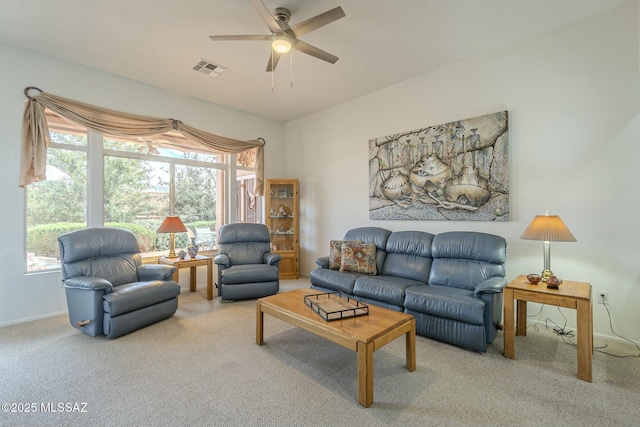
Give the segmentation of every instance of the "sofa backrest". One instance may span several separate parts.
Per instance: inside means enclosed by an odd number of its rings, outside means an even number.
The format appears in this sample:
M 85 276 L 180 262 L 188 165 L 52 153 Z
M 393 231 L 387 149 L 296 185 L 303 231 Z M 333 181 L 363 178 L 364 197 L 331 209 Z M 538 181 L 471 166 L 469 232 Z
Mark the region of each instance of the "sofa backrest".
M 63 234 L 58 237 L 63 280 L 73 277 L 80 276 L 99 277 L 107 280 L 114 286 L 138 281 L 137 269 L 142 263 L 139 244 L 134 234 L 130 231 L 125 229 L 105 227 L 97 227 L 93 228 L 87 228 Z
M 386 256 L 386 249 L 387 241 L 392 231 L 377 227 L 361 227 L 348 230 L 344 237 L 344 240 L 361 241 L 365 243 L 373 243 L 376 247 L 376 268 L 378 272 L 382 272 Z
M 429 285 L 449 286 L 473 290 L 477 284 L 492 277 L 505 277 L 506 249 L 506 240 L 502 237 L 486 233 L 472 232 L 445 232 L 437 235 L 433 238 L 431 254 L 433 261 L 429 277 Z
M 219 254 L 224 254 L 228 256 L 232 265 L 253 264 L 264 264 L 263 255 L 270 252 L 270 237 L 268 228 L 264 224 L 254 223 L 234 223 L 224 225 L 220 228 L 219 233 L 218 244 Z
M 382 269 L 381 274 L 427 282 L 432 263 L 431 248 L 434 235 L 432 234 L 420 231 L 395 231 L 388 237 L 386 248 L 386 258 Z

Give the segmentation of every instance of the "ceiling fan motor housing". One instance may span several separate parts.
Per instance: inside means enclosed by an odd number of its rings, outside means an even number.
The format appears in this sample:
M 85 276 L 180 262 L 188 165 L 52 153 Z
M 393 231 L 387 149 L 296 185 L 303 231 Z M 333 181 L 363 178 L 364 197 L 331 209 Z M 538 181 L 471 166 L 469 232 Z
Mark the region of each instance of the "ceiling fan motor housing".
M 287 23 L 291 20 L 290 19 L 291 14 L 289 9 L 279 7 L 281 8 L 276 8 L 273 13 L 273 17 L 278 21 L 281 21 Z

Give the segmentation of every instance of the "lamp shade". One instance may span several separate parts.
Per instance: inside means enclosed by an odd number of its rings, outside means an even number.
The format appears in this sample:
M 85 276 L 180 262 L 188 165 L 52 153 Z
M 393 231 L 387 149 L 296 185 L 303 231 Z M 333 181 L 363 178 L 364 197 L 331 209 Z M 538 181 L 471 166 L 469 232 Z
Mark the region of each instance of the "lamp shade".
M 550 241 L 565 242 L 576 242 L 575 238 L 558 215 L 537 215 L 521 235 L 522 239 L 534 240 L 552 242 Z
M 187 232 L 187 229 L 178 216 L 167 216 L 160 226 L 156 231 L 159 233 L 176 233 Z

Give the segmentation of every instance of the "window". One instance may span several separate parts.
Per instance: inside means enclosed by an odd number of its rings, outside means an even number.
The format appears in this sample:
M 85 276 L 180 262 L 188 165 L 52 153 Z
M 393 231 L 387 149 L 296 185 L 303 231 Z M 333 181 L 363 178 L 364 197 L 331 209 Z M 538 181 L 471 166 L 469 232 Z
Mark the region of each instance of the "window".
M 57 236 L 65 232 L 89 226 L 112 226 L 130 229 L 138 238 L 144 255 L 153 256 L 163 254 L 169 249 L 169 236 L 154 232 L 165 217 L 171 215 L 179 215 L 189 232 L 176 235 L 176 250 L 186 248 L 190 238 L 195 238 L 203 251 L 215 249 L 216 230 L 225 222 L 262 222 L 261 207 L 253 195 L 255 180 L 251 150 L 236 156 L 185 151 L 178 149 L 181 135 L 171 132 L 154 139 L 126 138 L 100 134 L 75 127 L 47 110 L 47 117 L 53 145 L 48 151 L 47 168 L 47 180 L 29 186 L 27 190 L 27 272 L 59 268 Z M 235 209 L 227 209 L 227 201 L 237 204 Z M 93 193 L 87 188 L 98 188 Z
M 144 141 L 111 137 L 105 137 L 104 142 L 104 221 L 106 225 L 131 228 L 138 238 L 144 252 L 157 253 L 168 250 L 169 244 L 169 236 L 154 233 L 166 216 L 177 214 L 188 229 L 188 234 L 176 234 L 176 248 L 186 248 L 189 242 L 188 238 L 197 237 L 197 229 L 203 230 L 207 227 L 214 236 L 218 217 L 217 206 L 223 204 L 222 192 L 218 191 L 218 183 L 226 166 L 223 161 L 225 157 L 170 148 L 163 148 L 162 143 L 151 140 Z M 213 240 L 198 242 L 202 249 L 213 249 Z M 181 136 L 168 134 L 162 138 L 181 138 Z
M 32 184 L 26 190 L 26 224 L 27 228 L 26 241 L 26 271 L 36 271 L 60 267 L 57 236 L 62 233 L 87 226 L 86 211 L 87 179 L 87 134 L 51 130 L 51 146 L 48 150 L 47 163 L 47 180 Z

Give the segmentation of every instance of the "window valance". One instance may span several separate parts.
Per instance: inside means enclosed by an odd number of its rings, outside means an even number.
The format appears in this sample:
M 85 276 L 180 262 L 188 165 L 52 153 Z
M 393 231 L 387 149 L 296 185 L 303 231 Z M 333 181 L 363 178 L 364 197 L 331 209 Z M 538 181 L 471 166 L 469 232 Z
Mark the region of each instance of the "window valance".
M 197 129 L 172 118 L 163 119 L 125 113 L 100 107 L 45 93 L 34 87 L 27 87 L 24 92 L 28 100 L 23 115 L 21 160 L 19 185 L 23 187 L 45 179 L 47 148 L 51 145 L 45 112 L 45 107 L 70 121 L 103 134 L 126 137 L 153 136 L 176 130 L 188 140 L 174 148 L 197 150 L 201 152 L 233 154 L 256 148 L 255 166 L 256 170 L 256 181 L 255 194 L 259 196 L 263 194 L 264 169 L 264 141 L 260 138 L 256 140 L 242 141 L 220 136 Z M 39 91 L 37 95 L 29 96 L 31 90 Z M 171 147 L 171 141 L 164 144 Z

